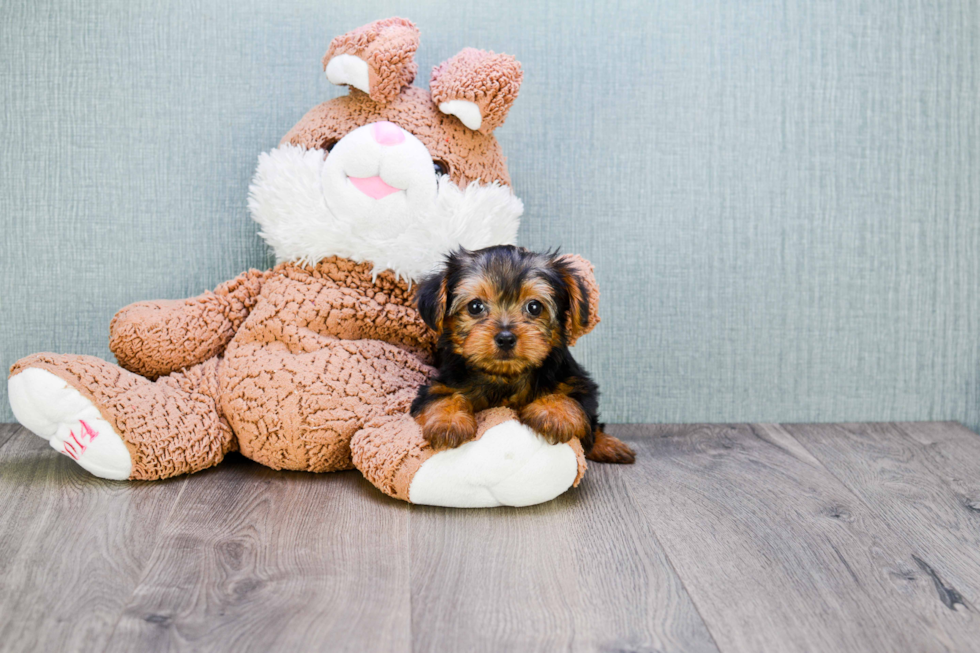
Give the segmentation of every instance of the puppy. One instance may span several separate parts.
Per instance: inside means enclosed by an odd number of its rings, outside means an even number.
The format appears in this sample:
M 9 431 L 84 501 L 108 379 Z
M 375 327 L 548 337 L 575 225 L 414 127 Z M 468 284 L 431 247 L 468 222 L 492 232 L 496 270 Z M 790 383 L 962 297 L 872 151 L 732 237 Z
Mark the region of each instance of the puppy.
M 456 447 L 476 437 L 476 412 L 501 405 L 514 409 L 523 423 L 552 443 L 563 443 L 578 437 L 589 460 L 614 463 L 634 463 L 635 454 L 626 444 L 604 433 L 598 421 L 598 387 L 585 370 L 578 365 L 568 350 L 566 325 L 570 319 L 587 324 L 589 307 L 585 286 L 568 264 L 554 253 L 541 254 L 512 246 L 497 246 L 475 251 L 458 250 L 449 256 L 443 269 L 420 284 L 417 293 L 417 306 L 425 323 L 439 334 L 436 356 L 438 372 L 431 384 L 421 387 L 410 411 L 420 425 L 425 439 L 436 449 Z

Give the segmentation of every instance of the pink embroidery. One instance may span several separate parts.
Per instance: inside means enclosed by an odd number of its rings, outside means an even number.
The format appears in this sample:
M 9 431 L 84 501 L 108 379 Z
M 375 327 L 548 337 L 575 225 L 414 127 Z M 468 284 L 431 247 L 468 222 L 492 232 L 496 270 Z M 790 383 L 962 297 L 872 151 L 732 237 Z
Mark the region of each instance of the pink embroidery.
M 73 430 L 69 432 L 72 442 L 66 441 L 63 446 L 63 452 L 77 461 L 81 455 L 85 452 L 88 446 L 99 434 L 84 421 L 80 419 L 81 430 L 77 437 Z
M 84 421 L 80 420 L 82 431 L 83 436 L 87 437 L 90 443 L 92 441 L 99 435 L 98 432 L 93 429 Z

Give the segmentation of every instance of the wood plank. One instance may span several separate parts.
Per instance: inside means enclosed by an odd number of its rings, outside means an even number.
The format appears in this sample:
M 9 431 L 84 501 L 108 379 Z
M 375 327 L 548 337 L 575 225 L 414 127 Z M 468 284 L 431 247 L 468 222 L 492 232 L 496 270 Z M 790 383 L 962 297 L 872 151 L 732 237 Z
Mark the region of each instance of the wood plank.
M 778 427 L 736 425 L 620 427 L 613 431 L 619 436 L 633 436 L 640 463 L 626 482 L 652 523 L 673 565 L 722 651 L 873 651 L 973 649 L 980 639 L 974 614 L 949 610 L 938 598 L 926 573 L 915 564 L 910 547 L 890 531 L 887 524 Z
M 0 650 L 229 650 L 233 649 L 294 650 L 319 641 L 332 650 L 547 650 L 558 648 L 577 650 L 972 650 L 980 639 L 977 610 L 977 552 L 980 548 L 980 437 L 957 424 L 688 427 L 611 427 L 618 436 L 632 438 L 641 455 L 635 467 L 592 465 L 582 487 L 548 504 L 527 509 L 468 511 L 413 507 L 384 498 L 355 472 L 319 476 L 271 471 L 236 456 L 210 472 L 162 483 L 116 483 L 95 479 L 19 426 L 0 430 Z
M 193 475 L 162 532 L 160 544 L 115 631 L 108 650 L 296 651 L 318 646 L 330 651 L 402 651 L 410 647 L 408 540 L 408 505 L 382 496 L 355 471 L 319 475 L 271 470 L 234 455 L 216 468 Z
M 894 531 L 913 548 L 920 568 L 930 576 L 939 596 L 950 609 L 963 610 L 980 604 L 980 437 L 956 423 L 922 423 L 918 424 L 870 424 L 786 425 L 785 429 L 822 461 L 824 465 L 870 507 L 884 517 Z
M 184 479 L 151 483 L 105 481 L 91 476 L 67 457 L 53 451 L 46 442 L 20 427 L 0 450 L 0 496 L 4 505 L 0 513 L 0 650 L 14 651 L 102 650 L 130 592 L 135 588 L 157 540 L 159 528 L 172 509 L 183 485 Z
M 652 531 L 627 491 L 623 479 L 631 469 L 608 465 L 591 465 L 582 486 L 547 504 L 519 509 L 461 510 L 412 506 L 412 616 L 413 648 L 417 651 L 525 651 L 546 650 L 717 651 L 715 646 Z
M 955 494 L 956 498 L 971 517 L 980 518 L 980 435 L 957 422 L 907 422 L 894 424 L 900 431 L 919 445 L 923 455 L 921 459 L 924 465 L 934 474 L 945 482 Z M 978 527 L 974 526 L 973 533 L 977 532 Z
M 13 423 L 0 424 L 0 448 L 23 428 L 19 424 Z

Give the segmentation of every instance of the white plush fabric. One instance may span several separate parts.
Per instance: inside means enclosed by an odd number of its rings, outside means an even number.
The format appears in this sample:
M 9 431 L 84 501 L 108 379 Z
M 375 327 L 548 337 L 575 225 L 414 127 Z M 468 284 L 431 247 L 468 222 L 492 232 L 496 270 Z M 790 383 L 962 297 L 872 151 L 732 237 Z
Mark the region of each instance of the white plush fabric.
M 332 57 L 325 71 L 328 81 L 336 85 L 350 85 L 366 93 L 370 93 L 368 63 L 357 57 L 346 53 Z
M 473 130 L 478 130 L 482 125 L 482 115 L 478 106 L 473 102 L 465 100 L 454 100 L 440 103 L 439 108 L 442 113 L 457 116 L 465 126 Z
M 17 420 L 28 429 L 48 441 L 51 447 L 60 453 L 71 456 L 82 468 L 99 477 L 114 480 L 124 480 L 130 477 L 132 465 L 130 454 L 124 442 L 93 404 L 59 377 L 43 369 L 29 368 L 8 379 L 9 401 Z
M 479 440 L 466 443 L 457 448 L 438 452 L 422 464 L 412 480 L 409 490 L 409 499 L 414 504 L 467 508 L 479 508 L 505 506 L 527 506 L 549 501 L 566 491 L 572 484 L 577 474 L 577 458 L 571 446 L 566 444 L 550 445 L 527 427 L 516 421 L 508 421 L 487 430 Z
M 373 261 L 375 274 L 387 269 L 413 282 L 438 266 L 448 252 L 460 246 L 472 249 L 515 242 L 523 205 L 507 185 L 472 183 L 462 190 L 446 176 L 436 176 L 427 148 L 407 131 L 403 142 L 396 145 L 380 145 L 372 137 L 372 125 L 365 125 L 342 138 L 329 153 L 285 145 L 261 155 L 249 193 L 249 211 L 261 228 L 260 234 L 273 249 L 279 261 L 313 262 L 333 254 L 360 262 Z M 399 190 L 381 199 L 373 199 L 356 188 L 348 177 L 366 178 L 376 176 Z

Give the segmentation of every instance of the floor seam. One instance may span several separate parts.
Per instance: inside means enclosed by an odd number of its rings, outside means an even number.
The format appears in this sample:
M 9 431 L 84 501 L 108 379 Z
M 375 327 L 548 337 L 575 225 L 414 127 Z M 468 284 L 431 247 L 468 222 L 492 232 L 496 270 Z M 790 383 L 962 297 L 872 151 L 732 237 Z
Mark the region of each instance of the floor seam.
M 0 443 L 0 451 L 12 441 L 16 438 L 21 437 L 19 432 L 23 431 L 32 435 L 34 435 L 25 427 L 16 423 L 7 423 L 3 424 L 0 424 L 0 428 L 10 427 L 12 433 Z
M 922 553 L 913 541 L 908 538 L 903 531 L 895 529 L 887 516 L 871 505 L 852 487 L 828 468 L 820 457 L 809 448 L 805 446 L 801 440 L 780 424 L 779 427 L 812 455 L 820 463 L 822 468 L 862 505 L 869 510 L 898 541 L 904 543 L 908 548 L 913 561 Z M 950 492 L 955 493 L 945 480 L 938 476 L 930 470 L 923 467 L 923 471 L 927 473 L 938 481 Z M 898 431 L 901 437 L 914 442 L 913 438 L 896 426 L 894 422 L 884 423 Z
M 828 468 L 820 456 L 804 444 L 802 440 L 795 435 L 781 424 L 777 424 L 778 427 L 817 460 L 824 471 L 835 480 L 844 488 L 860 503 L 882 521 L 890 531 L 911 548 L 914 548 L 910 542 L 902 535 L 894 530 L 886 516 L 872 506 L 854 489 L 849 484 Z
M 637 506 L 639 514 L 643 515 L 644 519 L 651 530 L 654 541 L 663 553 L 664 559 L 670 570 L 679 581 L 684 592 L 690 601 L 695 612 L 698 616 L 716 650 L 720 653 L 724 650 L 721 646 L 703 614 L 686 582 L 677 569 L 670 556 L 669 552 L 660 539 L 656 528 L 639 508 L 641 504 L 633 493 L 632 483 L 624 473 L 623 486 L 633 504 Z
M 408 591 L 408 623 L 409 645 L 408 650 L 412 652 L 416 651 L 416 645 L 414 635 L 414 611 L 412 563 L 412 525 L 413 515 L 416 509 L 415 504 L 408 503 L 405 538 L 406 542 L 405 548 L 406 554 L 407 585 Z
M 150 565 L 153 560 L 154 556 L 161 545 L 163 531 L 170 522 L 178 504 L 190 480 L 190 477 L 185 477 L 169 511 L 161 526 L 156 538 L 156 542 L 149 553 L 139 578 L 123 604 L 121 609 L 110 630 L 103 653 L 108 651 L 117 628 L 123 617 L 135 594 L 142 585 L 147 576 Z

